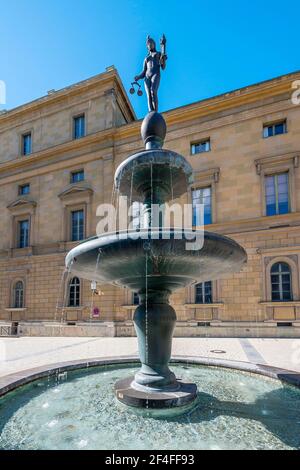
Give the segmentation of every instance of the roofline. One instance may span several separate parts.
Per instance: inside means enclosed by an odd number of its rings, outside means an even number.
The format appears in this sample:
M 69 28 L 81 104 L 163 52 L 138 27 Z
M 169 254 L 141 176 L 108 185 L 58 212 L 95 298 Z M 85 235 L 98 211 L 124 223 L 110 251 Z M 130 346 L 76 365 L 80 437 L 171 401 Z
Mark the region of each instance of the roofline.
M 300 70 L 292 72 L 259 82 L 241 87 L 230 91 L 215 95 L 214 96 L 195 101 L 194 102 L 168 109 L 163 113 L 171 113 L 176 111 L 205 103 L 208 103 L 213 100 L 218 100 L 222 98 L 228 98 L 233 95 L 242 94 L 249 91 L 250 92 L 254 91 L 256 88 L 260 88 L 267 85 L 272 84 L 283 81 L 289 81 L 290 78 L 300 79 Z
M 37 109 L 41 107 L 63 99 L 72 94 L 76 94 L 86 88 L 87 89 L 101 83 L 105 83 L 111 81 L 115 81 L 128 107 L 129 112 L 133 120 L 137 119 L 136 115 L 118 72 L 114 66 L 106 67 L 106 71 L 76 83 L 54 91 L 53 92 L 18 106 L 7 111 L 0 115 L 0 122 L 5 120 L 7 118 L 12 118 L 33 109 Z
M 243 103 L 257 101 L 258 99 L 276 95 L 287 92 L 290 89 L 289 84 L 293 81 L 300 78 L 300 70 L 296 71 L 230 91 L 226 92 L 181 106 L 169 109 L 163 112 L 169 124 L 178 120 L 181 113 L 183 119 L 188 112 L 190 114 L 189 119 L 192 119 L 194 114 L 198 116 L 208 114 L 211 107 L 215 111 L 218 109 L 236 106 Z M 30 109 L 35 109 L 64 98 L 72 93 L 76 94 L 83 89 L 94 86 L 101 82 L 105 83 L 114 80 L 126 103 L 133 122 L 124 125 L 131 127 L 142 120 L 137 118 L 135 112 L 116 68 L 112 66 L 107 68 L 106 71 L 89 78 L 56 91 L 49 95 L 47 95 L 9 110 L 0 116 L 0 122 L 26 112 Z

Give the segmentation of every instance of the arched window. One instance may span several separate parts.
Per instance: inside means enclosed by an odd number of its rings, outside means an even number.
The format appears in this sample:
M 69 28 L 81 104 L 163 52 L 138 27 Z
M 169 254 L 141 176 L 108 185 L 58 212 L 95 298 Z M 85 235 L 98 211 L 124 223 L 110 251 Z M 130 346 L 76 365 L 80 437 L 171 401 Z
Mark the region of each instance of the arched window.
M 272 301 L 276 302 L 277 301 L 292 301 L 292 292 L 291 271 L 290 266 L 286 263 L 282 262 L 278 262 L 273 265 L 271 269 L 271 279 L 272 297 Z
M 18 309 L 24 307 L 24 286 L 22 281 L 17 281 L 14 287 L 13 296 L 13 300 L 14 308 Z
M 212 302 L 212 283 L 213 282 L 209 281 L 208 282 L 204 282 L 196 285 L 195 288 L 195 303 L 198 304 L 211 304 Z
M 72 279 L 71 280 L 69 284 L 69 301 L 68 306 L 71 307 L 79 307 L 80 305 L 80 280 L 76 277 Z

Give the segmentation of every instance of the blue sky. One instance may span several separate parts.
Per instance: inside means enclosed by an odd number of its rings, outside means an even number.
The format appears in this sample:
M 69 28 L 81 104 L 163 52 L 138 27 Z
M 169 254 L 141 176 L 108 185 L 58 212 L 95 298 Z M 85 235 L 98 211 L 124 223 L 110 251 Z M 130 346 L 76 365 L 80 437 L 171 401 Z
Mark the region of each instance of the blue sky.
M 274 77 L 300 69 L 299 30 L 299 5 L 297 1 L 261 0 L 244 1 L 155 0 L 0 0 L 0 79 L 5 81 L 7 89 L 7 104 L 0 107 L 9 109 L 44 95 L 51 89 L 59 89 L 104 71 L 107 66 L 115 64 L 128 91 L 134 74 L 140 71 L 146 51 L 145 40 L 147 34 L 152 35 L 158 42 L 162 33 L 166 33 L 169 60 L 160 89 L 160 110 L 162 111 Z M 146 110 L 146 100 L 135 95 L 132 102 L 138 116 L 142 117 Z

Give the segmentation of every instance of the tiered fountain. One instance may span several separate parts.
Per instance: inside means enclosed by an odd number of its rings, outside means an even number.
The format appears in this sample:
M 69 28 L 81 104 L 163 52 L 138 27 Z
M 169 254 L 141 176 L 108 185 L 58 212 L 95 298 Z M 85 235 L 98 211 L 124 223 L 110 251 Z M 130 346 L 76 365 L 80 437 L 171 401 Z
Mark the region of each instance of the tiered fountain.
M 184 407 L 194 401 L 197 395 L 197 387 L 192 383 L 184 382 L 177 378 L 168 366 L 171 355 L 172 339 L 176 321 L 176 314 L 169 302 L 170 295 L 176 290 L 200 282 L 222 278 L 240 270 L 247 258 L 245 251 L 234 241 L 226 237 L 210 232 L 203 232 L 203 243 L 193 249 L 188 248 L 192 238 L 201 238 L 201 231 L 164 227 L 162 223 L 154 225 L 153 207 L 178 198 L 185 194 L 193 179 L 193 170 L 184 157 L 174 152 L 162 148 L 167 130 L 164 118 L 157 111 L 157 94 L 160 76 L 160 69 L 166 66 L 165 37 L 161 40 L 162 52 L 156 52 L 154 41 L 148 37 L 147 42 L 149 54 L 145 60 L 143 72 L 135 78 L 135 82 L 144 77 L 148 97 L 149 113 L 143 121 L 141 132 L 146 149 L 131 156 L 119 166 L 115 175 L 115 186 L 119 195 L 128 197 L 131 202 L 139 202 L 143 204 L 143 219 L 147 222 L 134 237 L 130 231 L 105 234 L 81 244 L 75 248 L 67 255 L 66 266 L 73 274 L 89 280 L 121 286 L 138 292 L 140 302 L 134 314 L 134 323 L 138 339 L 139 353 L 142 366 L 135 376 L 118 382 L 115 387 L 117 398 L 126 405 L 144 408 L 163 408 Z

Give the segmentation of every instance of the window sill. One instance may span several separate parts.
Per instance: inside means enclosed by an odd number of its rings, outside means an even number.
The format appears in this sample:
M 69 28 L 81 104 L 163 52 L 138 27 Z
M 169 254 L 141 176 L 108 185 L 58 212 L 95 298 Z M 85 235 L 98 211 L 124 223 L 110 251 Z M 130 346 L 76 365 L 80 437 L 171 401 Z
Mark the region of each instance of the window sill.
M 277 302 L 271 301 L 263 301 L 259 304 L 262 305 L 272 307 L 289 307 L 293 306 L 300 307 L 300 301 L 281 301 Z
M 5 311 L 10 312 L 24 312 L 28 309 L 26 308 L 6 308 Z
M 215 303 L 197 304 L 199 303 L 195 304 L 190 303 L 183 305 L 187 308 L 217 308 L 224 307 L 224 303 Z
M 81 306 L 76 307 L 70 306 L 66 307 L 60 307 L 61 310 L 66 311 L 81 311 L 85 309 L 85 307 Z

